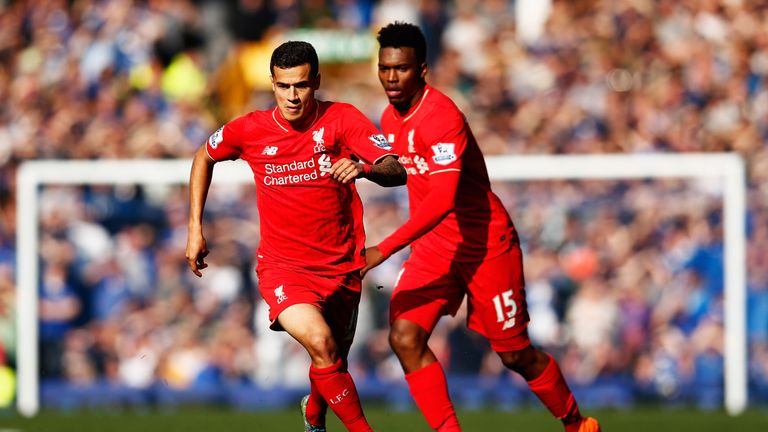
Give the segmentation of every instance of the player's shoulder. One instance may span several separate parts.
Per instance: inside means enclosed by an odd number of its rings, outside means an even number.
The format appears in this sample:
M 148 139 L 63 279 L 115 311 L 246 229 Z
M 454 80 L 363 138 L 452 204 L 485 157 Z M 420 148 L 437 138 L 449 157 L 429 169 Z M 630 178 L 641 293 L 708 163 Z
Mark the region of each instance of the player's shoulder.
M 319 101 L 320 117 L 319 123 L 324 124 L 330 124 L 345 125 L 341 127 L 346 127 L 355 124 L 368 121 L 367 117 L 356 107 L 350 103 L 331 101 Z
M 352 113 L 360 113 L 359 109 L 350 103 L 334 101 L 318 101 L 320 111 L 322 115 L 342 115 Z
M 241 125 L 256 125 L 264 122 L 265 119 L 269 118 L 269 114 L 272 110 L 259 110 L 255 111 L 251 111 L 240 115 L 232 119 L 227 123 L 234 125 L 234 124 Z
M 427 87 L 423 102 L 423 106 L 420 109 L 421 113 L 420 116 L 421 118 L 420 123 L 430 125 L 438 124 L 445 126 L 453 122 L 464 123 L 465 116 L 451 98 L 436 89 L 432 87 Z
M 254 111 L 251 111 L 241 115 L 227 122 L 227 125 L 231 128 L 243 131 L 250 131 L 266 127 L 272 119 L 271 116 L 272 110 L 258 110 Z
M 426 86 L 424 100 L 427 110 L 430 114 L 434 114 L 435 111 L 439 111 L 446 114 L 457 114 L 461 115 L 461 112 L 456 104 L 451 98 L 434 87 Z

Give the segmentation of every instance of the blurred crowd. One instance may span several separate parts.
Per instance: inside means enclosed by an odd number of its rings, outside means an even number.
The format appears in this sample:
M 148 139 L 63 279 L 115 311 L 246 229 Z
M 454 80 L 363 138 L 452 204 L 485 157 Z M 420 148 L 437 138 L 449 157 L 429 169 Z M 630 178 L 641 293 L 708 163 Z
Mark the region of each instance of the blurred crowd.
M 133 0 L 0 0 L 0 261 L 0 365 L 15 363 L 15 172 L 23 161 L 41 159 L 188 158 L 220 124 L 244 112 L 271 107 L 267 65 L 272 46 L 297 29 L 309 29 L 332 40 L 359 34 L 371 41 L 380 26 L 396 19 L 420 24 L 427 37 L 430 51 L 428 82 L 450 95 L 464 111 L 486 155 L 687 152 L 736 152 L 745 159 L 748 177 L 748 335 L 751 398 L 768 400 L 768 13 L 766 0 L 590 0 L 539 2 L 492 0 L 358 0 Z M 204 383 L 249 382 L 264 386 L 306 386 L 306 357 L 283 335 L 268 331 L 265 306 L 256 293 L 253 255 L 260 239 L 252 185 L 213 187 L 206 209 L 210 267 L 200 280 L 189 273 L 183 254 L 186 237 L 187 199 L 184 185 L 159 186 L 49 186 L 41 189 L 40 288 L 41 377 L 84 385 L 102 380 L 142 389 L 160 382 L 179 390 Z M 716 182 L 685 180 L 498 182 L 493 185 L 513 217 L 523 242 L 532 340 L 557 356 L 567 376 L 578 387 L 616 378 L 627 383 L 634 398 L 690 401 L 712 407 L 721 405 L 723 368 L 723 191 Z M 407 251 L 403 251 L 368 276 L 351 364 L 356 380 L 403 380 L 386 338 L 388 294 Z M 513 381 L 482 340 L 464 329 L 462 311 L 456 319 L 443 319 L 431 340 L 448 372 Z M 323 62 L 321 98 L 354 103 L 375 121 L 387 102 L 375 79 L 375 40 L 368 60 Z M 362 184 L 370 245 L 391 232 L 407 217 L 405 190 L 385 191 Z M 522 18 L 533 2 L 546 11 L 546 21 L 522 37 Z

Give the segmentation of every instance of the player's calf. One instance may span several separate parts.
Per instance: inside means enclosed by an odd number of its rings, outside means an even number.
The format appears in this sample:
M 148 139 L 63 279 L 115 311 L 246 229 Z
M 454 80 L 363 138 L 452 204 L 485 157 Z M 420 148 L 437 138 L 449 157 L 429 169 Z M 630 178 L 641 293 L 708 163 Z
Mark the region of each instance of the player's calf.
M 600 432 L 600 426 L 594 419 L 582 417 L 578 405 L 555 360 L 548 354 L 529 346 L 521 350 L 501 353 L 499 355 L 506 366 L 522 375 L 526 380 L 530 388 L 554 416 L 562 421 L 566 432 Z

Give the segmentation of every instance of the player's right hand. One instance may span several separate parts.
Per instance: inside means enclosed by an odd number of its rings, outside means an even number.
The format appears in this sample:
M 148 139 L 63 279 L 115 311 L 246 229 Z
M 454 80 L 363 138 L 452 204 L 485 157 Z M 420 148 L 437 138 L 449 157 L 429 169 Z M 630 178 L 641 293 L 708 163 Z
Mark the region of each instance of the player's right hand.
M 200 234 L 189 234 L 187 242 L 185 257 L 191 270 L 196 276 L 201 277 L 202 275 L 201 270 L 207 268 L 208 264 L 204 260 L 209 253 L 205 238 Z
M 330 175 L 336 180 L 344 184 L 348 183 L 354 180 L 355 178 L 360 177 L 363 171 L 362 164 L 353 161 L 347 158 L 341 158 L 334 163 L 329 172 Z
M 380 264 L 386 259 L 377 246 L 366 247 L 365 254 L 366 263 L 360 272 L 362 278 L 372 269 Z

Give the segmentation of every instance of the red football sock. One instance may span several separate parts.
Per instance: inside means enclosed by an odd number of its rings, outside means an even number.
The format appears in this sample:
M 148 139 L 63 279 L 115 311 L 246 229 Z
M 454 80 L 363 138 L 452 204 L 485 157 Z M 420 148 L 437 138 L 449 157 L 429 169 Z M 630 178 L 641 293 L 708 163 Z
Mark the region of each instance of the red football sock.
M 309 376 L 319 393 L 350 432 L 368 432 L 373 430 L 367 422 L 363 413 L 354 382 L 340 358 L 334 365 L 326 368 L 318 368 L 310 366 Z
M 445 374 L 439 362 L 435 362 L 425 367 L 405 375 L 411 394 L 416 404 L 432 428 L 440 432 L 461 431 L 454 409 L 449 396 Z
M 559 367 L 554 359 L 548 355 L 550 360 L 548 364 L 540 376 L 528 382 L 529 387 L 538 397 L 554 416 L 562 421 L 566 427 L 566 431 L 570 432 L 569 428 L 574 426 L 578 429 L 581 418 L 578 405 L 561 372 Z
M 326 424 L 326 415 L 328 406 L 324 398 L 320 393 L 314 381 L 310 379 L 310 396 L 306 408 L 306 417 L 310 424 L 318 426 L 322 426 Z

